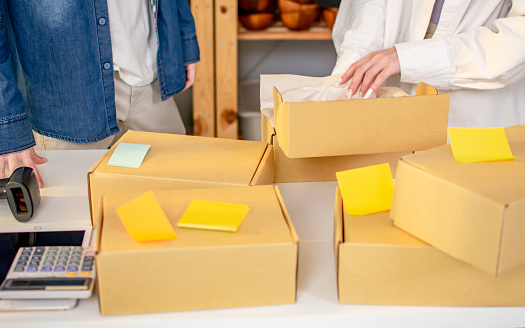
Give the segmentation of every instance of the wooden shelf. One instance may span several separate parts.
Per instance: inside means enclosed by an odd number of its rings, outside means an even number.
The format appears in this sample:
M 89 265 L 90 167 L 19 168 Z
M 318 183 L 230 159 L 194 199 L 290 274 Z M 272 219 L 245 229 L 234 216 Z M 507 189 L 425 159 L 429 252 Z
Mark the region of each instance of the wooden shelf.
M 238 17 L 238 0 L 191 0 L 192 11 L 194 15 L 198 40 L 200 49 L 201 60 L 197 65 L 195 81 L 193 88 L 193 135 L 234 139 L 239 138 L 237 110 L 238 112 L 238 40 L 252 40 L 256 41 L 271 40 L 332 40 L 332 33 L 325 23 L 324 18 L 320 18 L 308 31 L 292 31 L 285 27 L 278 18 L 269 28 L 259 31 L 248 30 L 240 25 Z
M 332 40 L 332 31 L 322 23 L 315 24 L 309 29 L 305 31 L 294 31 L 290 30 L 281 23 L 283 22 L 275 22 L 272 26 L 260 31 L 249 30 L 239 25 L 238 34 L 238 40 Z

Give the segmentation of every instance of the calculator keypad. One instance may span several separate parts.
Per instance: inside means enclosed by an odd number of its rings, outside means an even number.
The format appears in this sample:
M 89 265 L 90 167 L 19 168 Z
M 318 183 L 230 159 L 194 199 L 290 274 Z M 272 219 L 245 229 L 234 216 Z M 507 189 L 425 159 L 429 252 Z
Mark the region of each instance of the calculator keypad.
M 31 277 L 49 277 L 82 276 L 87 277 L 92 275 L 94 271 L 94 249 L 91 247 L 69 246 L 48 246 L 44 247 L 26 247 L 19 249 L 10 273 L 12 278 Z

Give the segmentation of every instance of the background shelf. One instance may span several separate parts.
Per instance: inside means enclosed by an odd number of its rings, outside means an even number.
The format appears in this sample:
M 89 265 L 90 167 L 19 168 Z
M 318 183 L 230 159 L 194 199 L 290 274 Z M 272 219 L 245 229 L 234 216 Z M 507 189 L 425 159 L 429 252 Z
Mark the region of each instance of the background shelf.
M 276 22 L 271 26 L 263 30 L 256 31 L 247 29 L 239 25 L 238 32 L 238 40 L 332 40 L 332 32 L 325 24 L 321 23 L 315 24 L 307 30 L 303 31 L 294 31 L 290 30 L 281 23 L 283 22 Z

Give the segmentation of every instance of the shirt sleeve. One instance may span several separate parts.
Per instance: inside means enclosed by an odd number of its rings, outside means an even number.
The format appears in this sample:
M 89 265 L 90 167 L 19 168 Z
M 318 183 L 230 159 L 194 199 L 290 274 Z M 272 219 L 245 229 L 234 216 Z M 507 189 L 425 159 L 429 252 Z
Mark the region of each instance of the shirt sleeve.
M 30 124 L 25 111 L 25 104 L 21 93 L 17 86 L 15 76 L 13 71 L 11 54 L 6 32 L 6 19 L 4 11 L 4 7 L 2 7 L 0 13 L 1 22 L 0 33 L 0 155 L 4 155 L 10 153 L 19 151 L 33 147 L 35 144 Z
M 442 90 L 471 89 L 485 90 L 502 88 L 514 85 L 525 80 L 525 1 L 514 1 L 513 7 L 507 17 L 496 19 L 490 27 L 482 26 L 476 27 L 467 32 L 451 36 L 436 36 L 432 39 L 403 43 L 395 45 L 400 62 L 401 82 L 414 83 L 422 81 Z
M 192 15 L 188 0 L 177 0 L 178 4 L 178 10 L 181 33 L 182 43 L 183 49 L 184 65 L 195 63 L 200 61 L 200 55 L 196 32 L 195 24 L 193 15 Z
M 333 40 L 338 58 L 332 74 L 342 74 L 356 61 L 371 52 L 381 50 L 383 46 L 385 23 L 385 0 L 342 0 L 339 9 L 337 18 L 333 28 Z

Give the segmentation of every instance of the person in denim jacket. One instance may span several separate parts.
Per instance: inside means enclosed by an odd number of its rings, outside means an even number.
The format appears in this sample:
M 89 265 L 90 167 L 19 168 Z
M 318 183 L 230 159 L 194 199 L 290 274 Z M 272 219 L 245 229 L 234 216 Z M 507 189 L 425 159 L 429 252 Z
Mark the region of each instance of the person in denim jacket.
M 35 165 L 46 161 L 34 152 L 35 136 L 76 146 L 103 144 L 105 149 L 112 142 L 113 136 L 119 132 L 118 116 L 115 99 L 116 81 L 120 73 L 114 60 L 114 47 L 112 50 L 112 33 L 118 31 L 113 24 L 110 32 L 110 15 L 107 0 L 80 1 L 2 0 L 0 16 L 0 179 L 5 177 L 5 165 L 11 168 L 17 167 L 19 162 L 34 169 L 42 187 L 43 183 Z M 139 0 L 145 2 L 153 21 L 155 53 L 153 59 L 155 74 L 153 83 L 145 82 L 155 86 L 164 102 L 193 84 L 195 73 L 195 63 L 200 60 L 194 21 L 187 0 Z M 137 0 L 120 2 L 122 6 L 134 5 Z M 126 20 L 126 8 L 122 8 L 121 17 Z

